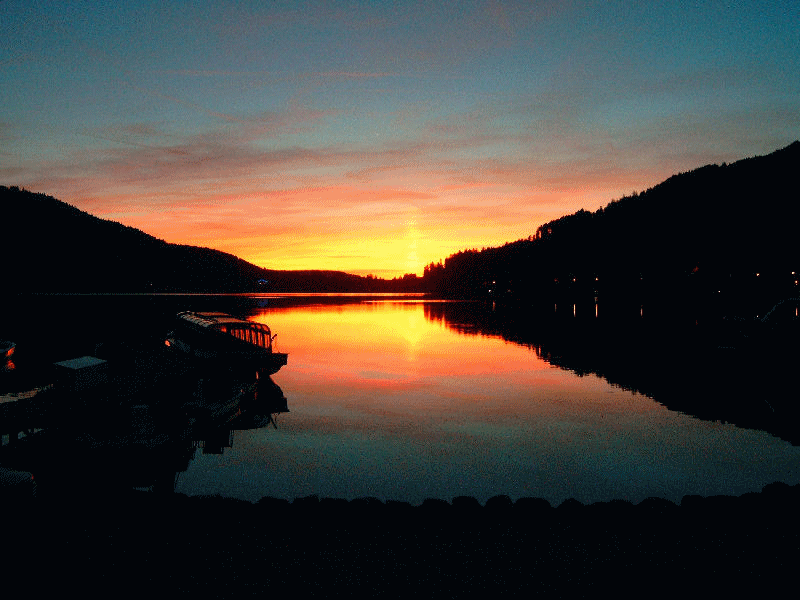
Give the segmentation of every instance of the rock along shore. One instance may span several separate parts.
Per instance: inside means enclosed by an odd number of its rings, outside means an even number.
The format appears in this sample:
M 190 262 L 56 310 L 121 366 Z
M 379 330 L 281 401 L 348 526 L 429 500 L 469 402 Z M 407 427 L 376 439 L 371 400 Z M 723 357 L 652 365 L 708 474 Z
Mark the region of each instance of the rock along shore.
M 472 497 L 426 501 L 420 506 L 371 498 L 350 500 L 309 497 L 289 501 L 265 497 L 256 503 L 218 497 L 159 496 L 138 491 L 123 499 L 95 497 L 87 501 L 30 502 L 22 506 L 5 506 L 6 534 L 2 554 L 6 572 L 40 586 L 79 590 L 83 596 L 98 597 L 126 592 L 215 597 L 261 597 L 270 592 L 289 591 L 304 596 L 433 597 L 482 597 L 486 595 L 570 597 L 610 590 L 620 593 L 675 592 L 763 592 L 793 583 L 800 545 L 795 515 L 800 487 L 774 482 L 755 495 L 707 497 L 685 496 L 680 505 L 652 497 L 636 505 L 623 501 L 583 505 L 571 499 L 554 508 L 546 500 L 525 498 L 513 502 L 506 496 L 497 496 L 482 505 Z

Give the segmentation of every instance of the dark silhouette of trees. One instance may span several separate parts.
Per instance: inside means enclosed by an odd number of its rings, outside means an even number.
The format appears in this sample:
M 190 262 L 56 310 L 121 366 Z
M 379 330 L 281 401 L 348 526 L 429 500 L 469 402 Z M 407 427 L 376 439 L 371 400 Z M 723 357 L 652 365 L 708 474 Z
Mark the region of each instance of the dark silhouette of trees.
M 427 266 L 423 280 L 427 291 L 449 296 L 481 298 L 515 298 L 578 301 L 596 296 L 661 303 L 688 302 L 716 312 L 757 311 L 777 299 L 800 293 L 794 273 L 800 273 L 800 251 L 796 243 L 800 204 L 797 199 L 797 173 L 800 166 L 800 141 L 769 155 L 741 160 L 731 164 L 710 165 L 671 177 L 648 190 L 615 200 L 594 212 L 580 210 L 540 226 L 533 236 L 495 248 L 462 251 L 447 258 L 443 264 Z
M 800 165 L 800 141 L 771 154 L 721 165 L 710 165 L 675 175 L 648 190 L 620 198 L 593 212 L 580 210 L 540 226 L 532 236 L 499 247 L 463 250 L 425 268 L 421 278 L 411 274 L 389 280 L 330 271 L 277 271 L 260 268 L 232 255 L 210 249 L 170 244 L 119 223 L 101 220 L 53 198 L 12 187 L 0 187 L 0 231 L 8 254 L 3 283 L 18 291 L 190 291 L 397 292 L 420 291 L 448 297 L 500 299 L 507 298 L 546 302 L 583 302 L 599 297 L 624 302 L 690 306 L 718 314 L 763 314 L 781 299 L 800 294 L 800 252 L 796 243 L 799 209 L 796 174 Z
M 13 187 L 0 187 L 0 234 L 6 255 L 2 274 L 3 288 L 13 293 L 44 292 L 94 293 L 123 292 L 351 292 L 414 291 L 422 285 L 415 275 L 389 281 L 335 271 L 283 271 L 264 269 L 224 252 L 194 246 L 171 244 L 119 223 L 100 219 L 54 198 Z

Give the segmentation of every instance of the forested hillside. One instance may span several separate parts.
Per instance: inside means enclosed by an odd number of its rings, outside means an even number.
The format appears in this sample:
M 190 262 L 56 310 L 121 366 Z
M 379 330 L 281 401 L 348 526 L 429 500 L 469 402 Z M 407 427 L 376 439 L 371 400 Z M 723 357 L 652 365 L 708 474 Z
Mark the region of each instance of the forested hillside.
M 19 292 L 214 292 L 295 291 L 340 292 L 419 291 L 454 297 L 577 302 L 598 297 L 623 299 L 635 303 L 643 300 L 702 304 L 718 312 L 739 312 L 797 295 L 800 268 L 798 180 L 800 141 L 769 155 L 741 160 L 731 164 L 710 165 L 673 176 L 648 190 L 615 200 L 594 212 L 582 210 L 542 225 L 530 237 L 492 248 L 464 250 L 426 267 L 422 279 L 412 275 L 390 281 L 332 271 L 280 271 L 263 269 L 225 252 L 164 242 L 138 230 L 98 218 L 51 197 L 11 187 L 0 187 L 0 229 L 6 253 L 3 282 L 10 289 Z
M 529 237 L 500 247 L 463 251 L 425 269 L 426 288 L 444 294 L 473 297 L 503 297 L 578 300 L 598 295 L 631 298 L 664 298 L 734 304 L 746 296 L 758 296 L 767 301 L 798 293 L 796 281 L 800 266 L 800 246 L 798 242 L 800 142 L 765 156 L 746 159 L 731 164 L 711 165 L 674 176 L 648 190 L 616 200 L 594 212 L 582 210 L 543 225 Z
M 230 292 L 297 291 L 347 292 L 370 290 L 382 281 L 334 271 L 281 271 L 264 269 L 224 252 L 206 248 L 166 243 L 139 230 L 111 221 L 100 219 L 47 195 L 34 193 L 14 187 L 0 187 L 0 232 L 4 245 L 3 287 L 14 293 L 41 292 L 76 293 L 141 292 Z

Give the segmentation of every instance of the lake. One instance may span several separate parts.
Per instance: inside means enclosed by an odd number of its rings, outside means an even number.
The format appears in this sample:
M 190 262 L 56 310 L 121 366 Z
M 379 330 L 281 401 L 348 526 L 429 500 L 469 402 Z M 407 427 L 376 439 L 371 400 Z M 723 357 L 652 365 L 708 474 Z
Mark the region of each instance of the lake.
M 782 372 L 765 374 L 759 365 L 743 372 L 740 357 L 721 351 L 712 360 L 692 354 L 679 339 L 668 344 L 641 326 L 642 313 L 637 307 L 626 324 L 599 326 L 597 306 L 588 308 L 580 321 L 581 307 L 553 307 L 553 315 L 520 310 L 506 313 L 490 305 L 426 300 L 420 297 L 260 296 L 44 297 L 25 309 L 42 319 L 62 315 L 35 329 L 38 338 L 63 324 L 73 345 L 38 361 L 93 353 L 113 325 L 93 323 L 89 314 L 103 314 L 124 323 L 124 315 L 139 312 L 165 319 L 178 310 L 226 310 L 271 327 L 278 351 L 289 353 L 288 364 L 271 377 L 289 409 L 237 430 L 235 418 L 217 441 L 186 447 L 180 468 L 164 458 L 164 468 L 175 474 L 174 491 L 190 495 L 220 495 L 255 501 L 265 496 L 291 499 L 310 495 L 350 499 L 369 496 L 418 504 L 427 498 L 475 497 L 482 503 L 494 495 L 544 498 L 555 506 L 572 497 L 584 504 L 621 498 L 636 503 L 652 495 L 679 503 L 684 495 L 741 495 L 778 480 L 792 485 L 800 482 L 800 457 L 794 423 L 787 424 L 773 384 Z M 33 428 L 29 437 L 61 427 L 51 420 Z M 26 466 L 24 452 L 14 454 L 17 468 Z M 69 454 L 69 436 L 58 438 Z M 25 338 L 25 330 L 17 324 L 14 334 Z

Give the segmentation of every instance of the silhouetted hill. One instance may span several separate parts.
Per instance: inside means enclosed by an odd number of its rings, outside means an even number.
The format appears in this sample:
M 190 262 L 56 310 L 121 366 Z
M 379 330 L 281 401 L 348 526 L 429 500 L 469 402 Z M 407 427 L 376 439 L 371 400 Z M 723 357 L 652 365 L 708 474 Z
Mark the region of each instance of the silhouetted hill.
M 216 292 L 295 291 L 352 292 L 372 290 L 383 281 L 334 271 L 282 271 L 263 269 L 227 253 L 202 247 L 172 244 L 116 222 L 100 219 L 52 197 L 12 187 L 0 186 L 0 204 L 3 216 L 0 227 L 5 253 L 2 287 L 14 292 Z
M 621 198 L 594 212 L 582 210 L 542 225 L 533 236 L 500 247 L 462 251 L 426 268 L 422 279 L 411 276 L 389 281 L 332 271 L 276 271 L 263 269 L 221 251 L 168 243 L 121 224 L 97 218 L 49 196 L 0 186 L 1 229 L 7 255 L 4 284 L 16 291 L 101 292 L 135 292 L 158 291 L 189 292 L 308 291 L 346 292 L 425 291 L 447 296 L 498 298 L 506 297 L 552 301 L 583 301 L 596 297 L 620 299 L 636 304 L 643 301 L 676 304 L 719 314 L 763 313 L 781 299 L 800 293 L 796 283 L 800 267 L 800 252 L 795 241 L 800 205 L 797 200 L 797 172 L 800 165 L 800 141 L 766 156 L 744 159 L 731 164 L 710 165 L 676 175 L 643 192 Z
M 659 297 L 708 305 L 715 310 L 740 310 L 739 302 L 743 295 L 774 299 L 797 293 L 794 273 L 800 272 L 800 250 L 796 242 L 800 204 L 797 191 L 800 162 L 800 141 L 766 156 L 744 159 L 731 164 L 710 165 L 676 175 L 646 191 L 616 200 L 594 212 L 582 210 L 542 225 L 533 236 L 495 248 L 462 251 L 426 268 L 425 285 L 439 293 L 475 297 L 516 297 L 579 300 L 599 296 L 635 299 Z

